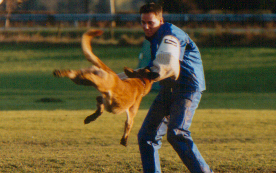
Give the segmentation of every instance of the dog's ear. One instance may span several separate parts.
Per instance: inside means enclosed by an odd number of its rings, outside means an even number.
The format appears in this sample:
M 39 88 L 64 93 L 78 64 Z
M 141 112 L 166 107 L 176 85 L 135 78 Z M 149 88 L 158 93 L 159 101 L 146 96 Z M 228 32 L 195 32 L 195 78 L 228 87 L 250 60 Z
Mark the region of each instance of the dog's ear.
M 124 73 L 130 78 L 135 78 L 136 76 L 136 72 L 132 69 L 128 67 L 124 67 Z

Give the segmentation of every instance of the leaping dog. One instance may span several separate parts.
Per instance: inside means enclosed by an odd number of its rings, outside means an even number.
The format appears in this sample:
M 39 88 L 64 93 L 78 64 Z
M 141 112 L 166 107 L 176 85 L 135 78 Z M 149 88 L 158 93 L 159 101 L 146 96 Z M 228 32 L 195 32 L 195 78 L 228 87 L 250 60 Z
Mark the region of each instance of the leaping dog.
M 127 67 L 124 68 L 125 73 L 130 78 L 120 79 L 118 75 L 107 66 L 92 52 L 91 41 L 93 37 L 102 35 L 103 31 L 99 30 L 88 30 L 82 37 L 82 49 L 85 56 L 87 60 L 93 64 L 93 66 L 85 69 L 75 70 L 55 70 L 53 73 L 55 77 L 67 77 L 75 83 L 79 85 L 93 86 L 102 94 L 96 98 L 97 102 L 97 109 L 94 113 L 89 116 L 87 116 L 83 123 L 87 124 L 95 120 L 103 113 L 104 109 L 111 113 L 118 114 L 126 112 L 127 118 L 125 124 L 124 133 L 121 139 L 120 144 L 127 146 L 127 140 L 133 125 L 135 115 L 136 115 L 139 108 L 142 97 L 149 93 L 154 79 L 160 76 L 156 73 L 151 72 L 147 69 L 140 69 L 135 71 Z

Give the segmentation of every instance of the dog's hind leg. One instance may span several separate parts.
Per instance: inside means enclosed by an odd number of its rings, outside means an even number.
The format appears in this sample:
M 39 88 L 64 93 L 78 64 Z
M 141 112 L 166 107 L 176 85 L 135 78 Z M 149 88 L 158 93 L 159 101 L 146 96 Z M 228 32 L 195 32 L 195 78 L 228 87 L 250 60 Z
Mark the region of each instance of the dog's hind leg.
M 79 73 L 78 71 L 74 70 L 54 70 L 53 73 L 54 76 L 57 77 L 67 77 L 71 79 L 72 79 L 76 78 Z
M 75 83 L 79 85 L 94 86 L 94 84 L 92 80 L 86 76 L 84 75 L 89 72 L 85 71 L 86 70 L 54 70 L 53 73 L 54 76 L 57 77 L 66 77 L 70 79 Z
M 91 122 L 92 121 L 94 121 L 103 113 L 104 109 L 103 98 L 102 96 L 98 96 L 97 98 L 96 96 L 97 104 L 97 109 L 94 113 L 89 116 L 88 115 L 84 121 L 84 124 L 87 124 Z

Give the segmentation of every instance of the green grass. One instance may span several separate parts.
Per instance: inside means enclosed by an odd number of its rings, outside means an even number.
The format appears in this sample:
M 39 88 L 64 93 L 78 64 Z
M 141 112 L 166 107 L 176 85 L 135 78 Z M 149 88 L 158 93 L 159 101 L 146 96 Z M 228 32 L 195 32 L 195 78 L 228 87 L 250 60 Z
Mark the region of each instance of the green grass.
M 276 50 L 273 48 L 208 48 L 204 49 L 201 49 L 205 69 L 206 73 L 207 89 L 211 92 L 255 92 L 253 93 L 275 92 L 276 90 L 275 86 L 276 70 Z
M 78 69 L 87 67 L 91 65 L 85 58 L 82 52 L 80 44 L 15 44 L 0 44 L 1 57 L 0 58 L 1 66 L 0 73 L 24 73 L 28 73 L 39 72 L 48 74 L 55 68 L 74 68 Z M 105 46 L 93 46 L 93 52 L 102 60 L 116 72 L 122 72 L 123 65 L 126 65 L 136 67 L 138 62 L 138 56 L 141 49 L 140 47 L 127 47 Z
M 139 150 L 136 137 L 147 110 L 140 110 L 135 120 L 134 126 L 129 138 L 129 146 L 126 148 L 119 144 L 120 139 L 123 132 L 123 126 L 126 118 L 125 115 L 116 115 L 105 113 L 98 119 L 94 122 L 88 125 L 83 124 L 84 118 L 92 112 L 85 110 L 74 111 L 60 110 L 54 111 L 1 111 L 0 134 L 0 172 L 115 172 L 142 172 Z M 250 173 L 255 172 L 265 172 L 269 173 L 276 170 L 275 163 L 275 135 L 276 131 L 275 126 L 276 120 L 275 111 L 261 110 L 222 110 L 204 109 L 196 112 L 191 129 L 194 140 L 206 161 L 215 172 L 246 172 Z M 164 136 L 162 147 L 160 151 L 160 157 L 163 172 L 170 173 L 188 172 Z
M 79 44 L 0 44 L 0 110 L 28 110 L 81 109 L 95 109 L 94 100 L 95 96 L 99 94 L 94 88 L 74 85 L 74 83 L 67 79 L 57 79 L 52 76 L 53 69 L 76 69 L 85 68 L 91 65 L 87 61 L 83 55 Z M 276 72 L 276 50 L 271 48 L 201 48 L 205 72 L 207 89 L 204 93 L 200 107 L 203 109 L 215 108 L 238 109 L 276 109 Z M 110 67 L 117 73 L 121 72 L 125 65 L 136 69 L 138 62 L 138 56 L 141 48 L 133 46 L 128 47 L 106 46 L 94 46 L 93 51 Z M 153 92 L 144 98 L 141 107 L 143 109 L 147 109 L 157 93 Z M 61 103 L 41 103 L 36 101 L 44 97 L 51 98 L 62 99 Z
M 126 148 L 119 145 L 125 119 L 125 115 L 116 115 L 105 113 L 94 123 L 87 125 L 83 125 L 83 119 L 95 109 L 95 98 L 99 94 L 94 88 L 74 85 L 69 79 L 60 79 L 52 77 L 52 71 L 57 68 L 74 69 L 84 68 L 90 65 L 85 59 L 78 44 L 0 44 L 0 152 L 0 172 L 138 172 L 142 172 L 141 163 L 136 136 L 146 113 L 157 92 L 152 92 L 143 99 L 129 141 L 129 146 Z M 275 161 L 276 86 L 276 50 L 271 48 L 201 48 L 206 77 L 207 91 L 204 92 L 202 100 L 194 118 L 191 129 L 194 140 L 206 160 L 215 172 L 276 172 Z M 124 66 L 136 68 L 138 62 L 137 58 L 141 47 L 94 46 L 94 51 L 101 59 L 117 73 L 121 72 Z M 160 155 L 163 172 L 167 173 L 188 172 L 169 144 L 164 138 Z M 57 102 L 41 102 L 41 98 L 54 98 Z

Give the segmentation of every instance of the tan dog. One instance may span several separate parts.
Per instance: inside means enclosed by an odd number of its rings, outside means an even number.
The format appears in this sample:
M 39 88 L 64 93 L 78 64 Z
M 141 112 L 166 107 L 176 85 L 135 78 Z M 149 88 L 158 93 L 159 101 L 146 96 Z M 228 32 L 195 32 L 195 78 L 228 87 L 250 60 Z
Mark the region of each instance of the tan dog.
M 103 95 L 96 97 L 97 103 L 97 110 L 91 115 L 87 117 L 84 121 L 85 125 L 95 120 L 103 113 L 104 109 L 110 113 L 119 114 L 126 111 L 127 119 L 125 125 L 124 133 L 120 143 L 125 146 L 127 145 L 127 140 L 130 132 L 133 125 L 134 118 L 137 113 L 142 97 L 149 93 L 153 82 L 151 79 L 157 78 L 159 74 L 153 73 L 146 69 L 142 69 L 135 71 L 129 68 L 125 67 L 124 71 L 128 76 L 134 78 L 128 78 L 121 80 L 115 72 L 114 72 L 101 61 L 98 57 L 93 54 L 91 46 L 91 41 L 93 37 L 102 35 L 103 31 L 99 30 L 90 30 L 83 34 L 82 41 L 82 49 L 84 53 L 87 60 L 91 62 L 94 66 L 86 69 L 76 70 L 56 70 L 53 72 L 55 77 L 67 77 L 77 84 L 82 85 L 93 86 Z

